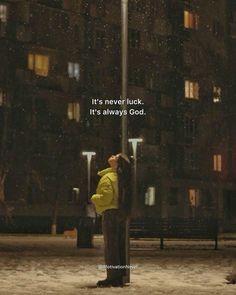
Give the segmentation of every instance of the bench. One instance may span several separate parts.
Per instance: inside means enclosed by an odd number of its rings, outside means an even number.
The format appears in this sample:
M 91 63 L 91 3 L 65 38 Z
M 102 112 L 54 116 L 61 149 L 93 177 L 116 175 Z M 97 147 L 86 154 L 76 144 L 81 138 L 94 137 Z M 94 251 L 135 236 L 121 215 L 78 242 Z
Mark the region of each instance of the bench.
M 131 220 L 130 225 L 130 238 L 160 238 L 160 249 L 164 249 L 164 239 L 169 239 L 173 238 L 178 239 L 209 239 L 214 241 L 215 245 L 214 249 L 218 249 L 218 223 L 217 219 L 207 218 L 155 218 L 148 217 L 144 218 L 140 218 Z

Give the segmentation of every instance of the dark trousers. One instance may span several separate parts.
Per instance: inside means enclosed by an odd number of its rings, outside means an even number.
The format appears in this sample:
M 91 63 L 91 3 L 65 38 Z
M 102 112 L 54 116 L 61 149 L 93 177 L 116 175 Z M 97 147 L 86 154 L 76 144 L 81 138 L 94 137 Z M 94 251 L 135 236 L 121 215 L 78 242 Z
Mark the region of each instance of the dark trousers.
M 104 249 L 105 263 L 107 267 L 107 279 L 110 280 L 121 279 L 125 274 L 125 268 L 122 268 L 122 266 L 126 265 L 125 256 L 125 220 L 121 220 L 118 209 L 109 209 L 104 211 L 102 215 L 102 228 L 104 239 Z M 109 266 L 113 266 L 115 268 L 109 268 Z

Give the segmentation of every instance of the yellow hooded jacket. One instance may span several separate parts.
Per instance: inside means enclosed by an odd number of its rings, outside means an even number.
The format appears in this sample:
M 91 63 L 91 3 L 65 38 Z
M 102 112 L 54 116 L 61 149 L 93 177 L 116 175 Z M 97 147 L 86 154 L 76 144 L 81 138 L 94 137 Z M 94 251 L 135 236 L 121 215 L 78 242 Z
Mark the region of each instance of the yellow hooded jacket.
M 102 177 L 101 178 L 99 182 L 96 190 L 96 194 L 94 194 L 91 198 L 91 200 L 95 206 L 97 214 L 102 214 L 105 210 L 110 209 L 118 209 L 118 179 L 116 171 L 111 168 L 108 168 L 98 172 L 98 175 Z

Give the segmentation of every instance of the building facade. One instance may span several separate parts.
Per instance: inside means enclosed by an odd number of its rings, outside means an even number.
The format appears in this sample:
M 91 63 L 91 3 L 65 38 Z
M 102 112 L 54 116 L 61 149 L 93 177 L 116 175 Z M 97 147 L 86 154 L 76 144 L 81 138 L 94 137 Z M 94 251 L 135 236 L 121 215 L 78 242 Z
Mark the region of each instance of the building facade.
M 87 163 L 80 153 L 84 150 L 96 151 L 96 156 L 92 163 L 92 191 L 97 183 L 96 171 L 104 167 L 108 156 L 119 152 L 121 135 L 120 116 L 100 116 L 90 112 L 95 108 L 92 99 L 119 99 L 121 91 L 121 30 L 120 11 L 121 1 L 115 0 L 88 1 L 76 0 L 69 1 L 23 0 L 19 1 L 0 1 L 0 57 L 1 61 L 0 78 L 1 153 L 2 171 L 8 171 L 4 187 L 6 202 L 15 207 L 13 214 L 54 216 L 57 207 L 60 215 L 74 216 L 82 211 L 86 199 Z M 138 147 L 138 171 L 137 188 L 140 211 L 143 216 L 172 217 L 219 217 L 222 231 L 235 231 L 236 171 L 234 167 L 235 153 L 235 84 L 234 80 L 235 64 L 235 1 L 194 0 L 190 1 L 165 0 L 129 0 L 129 20 L 128 97 L 135 99 L 140 98 L 144 103 L 146 116 L 128 116 L 128 137 L 143 137 L 143 142 Z

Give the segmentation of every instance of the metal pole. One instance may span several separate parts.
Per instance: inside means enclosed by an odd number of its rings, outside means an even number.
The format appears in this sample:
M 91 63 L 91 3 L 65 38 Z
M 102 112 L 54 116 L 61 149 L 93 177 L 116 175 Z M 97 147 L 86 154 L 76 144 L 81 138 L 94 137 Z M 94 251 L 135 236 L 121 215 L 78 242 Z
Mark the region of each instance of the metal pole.
M 122 87 L 121 96 L 125 103 L 122 106 L 123 113 L 124 115 L 124 111 L 127 111 L 127 101 L 126 103 L 127 95 L 127 80 L 128 74 L 127 76 L 128 60 L 128 0 L 121 0 L 121 36 L 122 58 L 121 63 L 122 73 Z M 127 217 L 126 221 L 124 237 L 125 236 L 124 246 L 125 248 L 125 264 L 130 265 L 130 250 L 129 227 L 129 220 Z M 121 124 L 122 134 L 121 144 L 122 152 L 123 153 L 127 154 L 128 147 L 127 138 L 127 116 L 123 115 Z M 123 278 L 123 283 L 130 283 L 130 269 L 126 267 L 125 271 L 125 275 Z
M 122 91 L 121 95 L 123 100 L 124 100 L 124 104 L 122 104 L 122 110 L 125 111 L 127 110 L 127 101 L 126 103 L 127 95 L 127 86 L 128 70 L 127 72 L 128 64 L 128 0 L 122 0 L 121 3 L 121 14 L 122 32 L 121 36 L 123 37 L 121 39 L 122 43 Z M 122 153 L 123 153 L 127 154 L 127 116 L 123 114 L 122 119 Z
M 91 157 L 92 157 L 91 155 L 87 155 L 87 163 L 88 179 L 88 190 L 87 201 L 89 201 L 90 195 L 90 190 L 91 190 L 90 188 L 91 184 L 90 186 L 91 178 Z
M 134 163 L 134 182 L 133 180 L 134 184 L 133 191 L 134 200 L 134 204 L 133 204 L 135 208 L 137 205 L 137 142 L 132 142 L 133 151 Z
M 85 151 L 83 151 L 82 154 L 84 156 L 86 156 L 87 162 L 87 201 L 89 201 L 90 194 L 91 188 L 90 189 L 91 179 L 91 162 L 92 156 L 95 156 L 96 154 L 95 152 Z
M 85 208 L 85 212 L 82 213 L 84 213 L 80 219 L 78 227 L 77 246 L 79 248 L 92 248 L 93 246 L 93 221 L 91 217 L 88 213 L 88 202 L 90 198 L 91 184 L 91 164 L 92 156 L 95 156 L 96 154 L 95 152 L 85 151 L 83 151 L 81 155 L 86 156 L 87 164 L 87 194 Z

